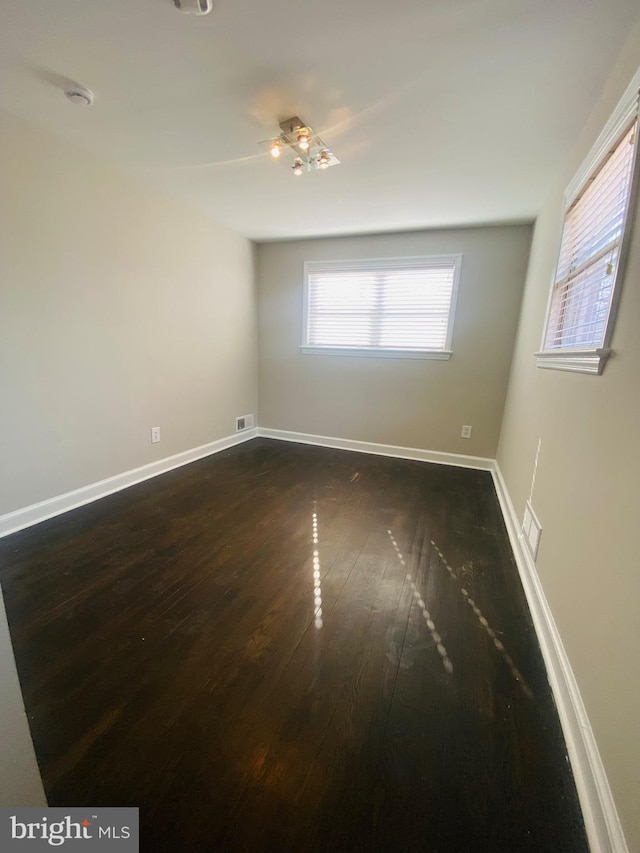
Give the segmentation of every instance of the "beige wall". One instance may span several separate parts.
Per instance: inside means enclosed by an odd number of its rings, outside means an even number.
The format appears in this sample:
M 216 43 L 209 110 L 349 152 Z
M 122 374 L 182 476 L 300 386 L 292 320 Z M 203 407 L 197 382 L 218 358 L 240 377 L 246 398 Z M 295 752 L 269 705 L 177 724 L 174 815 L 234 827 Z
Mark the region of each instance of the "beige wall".
M 257 364 L 254 253 L 253 244 L 198 213 L 147 190 L 84 153 L 8 115 L 0 115 L 0 514 L 7 512 L 235 432 L 235 416 L 257 411 Z M 0 592 L 0 806 L 45 804 L 44 796 L 32 748 Z M 150 445 L 150 426 L 161 426 L 161 443 Z
M 532 228 L 522 225 L 271 243 L 258 246 L 260 389 L 260 424 L 264 427 L 440 451 L 495 457 Z M 303 267 L 304 261 L 353 259 L 462 252 L 463 258 L 453 338 L 453 357 L 448 361 L 303 355 L 299 349 L 302 337 Z M 460 439 L 461 424 L 473 425 L 472 440 Z
M 88 155 L 6 114 L 0 115 L 0 447 L 0 514 L 45 499 L 235 432 L 235 416 L 257 411 L 257 361 L 253 247 L 250 241 L 222 227 L 204 215 L 135 183 L 130 177 L 104 165 Z M 161 443 L 150 444 L 150 427 L 161 426 Z
M 520 517 L 529 493 L 538 438 L 541 449 L 532 503 L 544 529 L 537 564 L 543 585 L 579 684 L 625 830 L 630 851 L 640 850 L 640 813 L 637 806 L 640 789 L 640 683 L 637 676 L 640 647 L 638 604 L 640 566 L 638 535 L 640 528 L 640 345 L 640 220 L 637 216 L 613 346 L 616 352 L 601 377 L 537 369 L 533 354 L 539 347 L 549 289 L 559 246 L 563 191 L 604 125 L 640 63 L 640 32 L 636 30 L 570 161 L 566 165 L 537 222 L 498 456 L 499 463 Z

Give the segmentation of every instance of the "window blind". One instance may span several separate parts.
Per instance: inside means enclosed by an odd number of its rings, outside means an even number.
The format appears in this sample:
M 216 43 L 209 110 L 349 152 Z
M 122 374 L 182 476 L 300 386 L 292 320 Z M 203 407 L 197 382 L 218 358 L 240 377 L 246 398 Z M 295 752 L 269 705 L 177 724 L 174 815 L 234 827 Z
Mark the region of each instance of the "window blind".
M 560 254 L 553 289 L 544 344 L 545 350 L 562 349 L 596 349 L 604 346 L 614 292 L 632 185 L 635 149 L 637 138 L 637 118 L 627 128 L 592 175 L 582 191 L 568 209 L 565 216 Z
M 405 350 L 418 352 L 445 351 L 450 343 L 452 301 L 456 276 L 456 258 L 438 261 L 426 258 L 394 261 L 354 262 L 344 266 L 309 264 L 307 270 L 307 321 L 305 342 L 308 347 L 389 350 Z

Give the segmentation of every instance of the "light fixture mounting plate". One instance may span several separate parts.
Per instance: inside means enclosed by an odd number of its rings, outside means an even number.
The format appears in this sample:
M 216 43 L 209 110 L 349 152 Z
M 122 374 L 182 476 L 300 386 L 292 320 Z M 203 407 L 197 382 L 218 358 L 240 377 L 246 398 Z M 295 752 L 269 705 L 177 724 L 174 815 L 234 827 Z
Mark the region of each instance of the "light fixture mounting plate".
M 288 135 L 307 127 L 305 123 L 297 116 L 293 116 L 293 117 L 280 121 L 279 126 L 283 133 Z
M 323 141 L 301 117 L 295 115 L 279 121 L 280 135 L 259 143 L 263 148 L 298 175 L 304 172 L 319 170 L 323 170 L 340 162 Z

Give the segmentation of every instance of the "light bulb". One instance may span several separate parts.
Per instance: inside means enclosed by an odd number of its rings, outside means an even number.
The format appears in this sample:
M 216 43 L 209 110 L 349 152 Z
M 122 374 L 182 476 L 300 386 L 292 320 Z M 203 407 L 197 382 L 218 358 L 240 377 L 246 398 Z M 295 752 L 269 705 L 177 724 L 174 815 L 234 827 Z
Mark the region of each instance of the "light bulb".
M 282 149 L 282 144 L 277 138 L 271 141 L 269 148 L 269 152 L 273 158 L 277 158 L 280 156 Z
M 300 149 L 304 150 L 308 150 L 310 143 L 308 131 L 305 128 L 298 133 L 297 139 L 297 143 Z
M 325 148 L 320 154 L 318 158 L 318 164 L 321 169 L 325 169 L 329 167 L 330 163 L 330 157 L 329 153 Z
M 295 175 L 301 175 L 303 172 L 303 162 L 300 158 L 296 158 L 292 167 L 293 171 Z

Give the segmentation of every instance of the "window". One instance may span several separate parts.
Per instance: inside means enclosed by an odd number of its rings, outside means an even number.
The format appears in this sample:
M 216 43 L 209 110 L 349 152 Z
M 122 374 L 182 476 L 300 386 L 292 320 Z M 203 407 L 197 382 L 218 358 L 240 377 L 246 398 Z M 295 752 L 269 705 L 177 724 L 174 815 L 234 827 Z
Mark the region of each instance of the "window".
M 302 351 L 306 353 L 448 359 L 451 354 L 452 325 L 461 260 L 460 254 L 447 256 L 332 262 L 309 262 L 305 264 L 305 312 Z
M 610 352 L 609 347 L 623 270 L 626 246 L 633 203 L 638 123 L 637 88 L 627 107 L 605 131 L 596 147 L 597 155 L 589 158 L 567 194 L 568 204 L 565 212 L 559 259 L 552 288 L 541 352 L 537 354 L 538 366 L 600 374 Z

